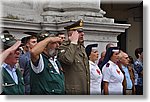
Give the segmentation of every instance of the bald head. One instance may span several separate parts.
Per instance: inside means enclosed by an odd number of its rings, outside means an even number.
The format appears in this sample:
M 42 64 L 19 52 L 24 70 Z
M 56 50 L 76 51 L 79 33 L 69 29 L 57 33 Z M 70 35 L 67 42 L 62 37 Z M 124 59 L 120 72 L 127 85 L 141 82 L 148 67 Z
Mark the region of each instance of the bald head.
M 119 57 L 121 65 L 122 63 L 125 67 L 126 66 L 129 64 L 129 58 L 128 54 L 122 51 L 121 50 Z
M 108 43 L 106 46 L 106 50 L 111 47 L 115 47 L 116 46 L 112 43 Z

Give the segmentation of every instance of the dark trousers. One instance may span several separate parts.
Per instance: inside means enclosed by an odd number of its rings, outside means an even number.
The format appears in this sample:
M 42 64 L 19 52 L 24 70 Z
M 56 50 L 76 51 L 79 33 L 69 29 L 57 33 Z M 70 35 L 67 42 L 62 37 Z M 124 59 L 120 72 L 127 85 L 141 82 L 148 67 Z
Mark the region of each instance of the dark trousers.
M 135 85 L 136 91 L 136 95 L 143 95 L 143 86 Z

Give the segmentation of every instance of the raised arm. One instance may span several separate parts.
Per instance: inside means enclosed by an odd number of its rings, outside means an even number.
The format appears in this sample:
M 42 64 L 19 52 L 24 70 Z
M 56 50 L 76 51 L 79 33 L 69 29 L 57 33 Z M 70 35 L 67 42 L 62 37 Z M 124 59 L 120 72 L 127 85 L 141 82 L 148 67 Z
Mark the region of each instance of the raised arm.
M 60 42 L 61 39 L 58 37 L 49 37 L 45 39 L 36 44 L 31 50 L 31 59 L 33 63 L 34 63 L 38 60 L 40 55 L 44 50 L 48 43 L 56 42 Z
M 1 53 L 0 54 L 0 60 L 1 58 L 0 62 L 0 66 L 2 64 L 5 59 L 6 59 L 9 54 L 14 52 L 14 50 L 15 52 L 17 48 L 21 45 L 21 41 L 17 41 L 14 45 L 9 48 L 5 50 Z
M 59 49 L 58 57 L 59 61 L 68 65 L 71 65 L 73 62 L 75 58 L 74 58 L 77 51 L 78 51 L 77 47 L 78 49 L 77 45 L 78 46 L 79 33 L 78 35 L 77 31 L 72 31 L 72 32 L 69 37 L 70 43 L 65 43 L 60 46 Z

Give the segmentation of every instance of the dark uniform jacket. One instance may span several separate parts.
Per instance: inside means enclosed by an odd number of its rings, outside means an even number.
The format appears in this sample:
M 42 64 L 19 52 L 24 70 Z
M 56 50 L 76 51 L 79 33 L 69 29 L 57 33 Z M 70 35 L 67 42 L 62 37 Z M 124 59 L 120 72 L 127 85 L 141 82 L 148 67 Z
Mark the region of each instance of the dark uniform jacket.
M 77 45 L 73 44 L 68 41 L 67 41 L 63 43 L 59 48 L 58 58 L 61 63 L 62 66 L 64 71 L 65 79 L 65 84 L 66 94 L 90 94 L 90 79 L 89 64 L 87 56 L 85 50 L 84 46 L 81 44 L 82 45 Z
M 18 70 L 20 69 L 16 69 L 16 73 L 18 77 L 18 84 L 16 84 L 10 75 L 4 67 L 2 70 L 2 76 L 3 80 L 2 85 L 2 94 L 5 95 L 23 95 L 25 92 L 24 86 L 23 77 L 20 71 Z
M 30 80 L 31 94 L 36 95 L 36 94 L 39 95 L 43 95 L 48 94 L 46 95 L 55 94 L 64 94 L 65 90 L 64 87 L 65 89 L 64 82 L 64 78 L 63 71 L 62 73 L 61 67 L 58 61 L 56 62 L 58 66 L 60 73 L 60 74 L 57 73 L 53 66 L 48 59 L 47 56 L 46 56 L 42 54 L 44 63 L 44 68 L 42 72 L 38 73 L 38 74 L 33 71 L 31 67 L 30 68 Z

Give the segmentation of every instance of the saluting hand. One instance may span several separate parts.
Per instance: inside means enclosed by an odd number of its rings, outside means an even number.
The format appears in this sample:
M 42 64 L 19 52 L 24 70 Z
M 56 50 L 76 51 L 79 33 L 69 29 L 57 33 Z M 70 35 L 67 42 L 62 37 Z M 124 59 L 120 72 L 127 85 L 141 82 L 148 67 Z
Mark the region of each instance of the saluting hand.
M 0 62 L 0 66 L 5 59 L 6 59 L 9 54 L 14 53 L 21 44 L 21 41 L 17 41 L 14 45 L 9 48 L 5 50 L 1 53 L 0 54 L 0 58 L 1 58 Z
M 50 43 L 55 42 L 61 42 L 61 38 L 59 37 L 49 37 L 50 41 L 49 40 Z
M 14 45 L 9 48 L 10 52 L 11 53 L 12 53 L 17 50 L 17 48 L 21 45 L 21 41 L 17 41 Z
M 69 37 L 70 42 L 71 40 L 71 43 L 77 44 L 79 37 L 79 33 L 77 31 L 73 31 L 72 35 L 70 36 Z

